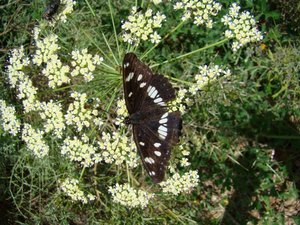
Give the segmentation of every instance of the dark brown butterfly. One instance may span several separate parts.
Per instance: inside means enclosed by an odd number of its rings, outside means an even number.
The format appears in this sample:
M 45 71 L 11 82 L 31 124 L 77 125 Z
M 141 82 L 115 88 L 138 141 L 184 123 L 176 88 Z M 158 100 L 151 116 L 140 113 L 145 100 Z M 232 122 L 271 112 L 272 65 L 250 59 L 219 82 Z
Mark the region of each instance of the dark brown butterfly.
M 162 75 L 154 74 L 149 67 L 139 60 L 134 53 L 127 53 L 124 58 L 123 65 L 123 83 L 126 106 L 129 113 L 129 117 L 125 121 L 126 124 L 132 124 L 134 140 L 142 160 L 144 166 L 149 175 L 155 183 L 161 182 L 164 178 L 166 168 L 170 155 L 171 148 L 178 142 L 181 128 L 181 115 L 179 111 L 173 112 L 168 112 L 167 103 L 175 99 L 175 90 L 166 78 Z
M 57 13 L 59 7 L 61 2 L 60 0 L 51 0 L 49 4 L 46 8 L 43 14 L 43 18 L 48 20 L 52 20 L 54 15 L 56 14 L 54 13 Z

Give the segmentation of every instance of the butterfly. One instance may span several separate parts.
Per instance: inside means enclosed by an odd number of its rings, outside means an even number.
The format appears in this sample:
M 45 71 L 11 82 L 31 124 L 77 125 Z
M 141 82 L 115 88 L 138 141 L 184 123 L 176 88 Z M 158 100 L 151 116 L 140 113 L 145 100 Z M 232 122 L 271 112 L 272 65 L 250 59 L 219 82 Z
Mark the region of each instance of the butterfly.
M 168 111 L 167 103 L 175 99 L 175 90 L 170 83 L 167 78 L 162 75 L 154 74 L 148 66 L 139 60 L 137 56 L 133 53 L 127 53 L 124 58 L 122 67 L 123 71 L 123 86 L 126 105 L 129 115 L 125 120 L 125 124 L 131 124 L 133 131 L 133 137 L 139 153 L 141 157 L 144 167 L 154 183 L 160 183 L 164 178 L 165 172 L 170 156 L 171 148 L 178 143 L 181 129 L 181 115 L 179 111 L 171 112 Z
M 52 20 L 55 13 L 57 12 L 61 2 L 60 0 L 51 0 L 49 5 L 46 8 L 43 14 L 43 18 L 48 20 Z

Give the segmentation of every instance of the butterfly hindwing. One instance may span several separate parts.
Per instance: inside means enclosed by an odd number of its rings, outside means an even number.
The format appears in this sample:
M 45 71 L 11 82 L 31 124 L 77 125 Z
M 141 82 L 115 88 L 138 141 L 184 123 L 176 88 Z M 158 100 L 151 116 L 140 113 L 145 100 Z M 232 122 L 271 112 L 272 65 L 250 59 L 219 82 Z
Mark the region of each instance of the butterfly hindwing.
M 133 125 L 134 139 L 145 168 L 147 172 L 152 179 L 156 183 L 160 182 L 163 180 L 167 164 L 170 157 L 171 148 L 178 142 L 181 128 L 181 120 L 179 112 L 169 112 L 165 110 L 167 109 L 160 107 L 162 108 L 153 109 L 152 111 L 144 112 L 146 116 L 144 120 L 141 120 L 139 125 Z

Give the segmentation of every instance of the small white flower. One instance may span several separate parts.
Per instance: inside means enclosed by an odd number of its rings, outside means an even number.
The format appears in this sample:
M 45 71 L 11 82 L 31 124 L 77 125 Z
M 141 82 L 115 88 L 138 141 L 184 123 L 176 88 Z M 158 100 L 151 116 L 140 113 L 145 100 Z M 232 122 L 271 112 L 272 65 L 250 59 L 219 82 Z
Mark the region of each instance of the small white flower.
M 75 50 L 71 53 L 73 61 L 72 60 L 71 64 L 73 68 L 71 75 L 74 77 L 79 75 L 83 76 L 85 81 L 88 82 L 94 79 L 93 73 L 96 68 L 96 65 L 99 65 L 103 60 L 103 58 L 98 55 L 94 55 L 94 56 L 88 53 L 87 49 L 82 49 L 81 51 L 79 50 Z
M 64 117 L 62 112 L 62 108 L 61 104 L 57 103 L 54 103 L 53 100 L 49 100 L 51 101 L 47 103 L 45 102 L 39 103 L 39 114 L 41 117 L 45 122 L 44 126 L 46 134 L 53 131 L 55 136 L 58 138 L 62 138 L 63 132 L 66 129 Z
M 197 171 L 192 171 L 191 169 L 191 171 L 184 173 L 186 174 L 181 175 L 178 173 L 173 174 L 173 176 L 167 180 L 160 183 L 160 187 L 161 186 L 163 190 L 162 191 L 166 193 L 171 193 L 175 195 L 177 195 L 183 192 L 190 192 L 193 188 L 197 186 L 199 182 L 199 177 Z
M 26 123 L 25 122 L 22 132 L 22 139 L 26 144 L 27 148 L 38 158 L 42 158 L 48 155 L 49 149 L 49 147 L 43 139 L 43 136 L 44 132 L 42 131 L 33 129 L 31 125 Z
M 0 100 L 0 120 L 4 131 L 9 133 L 13 136 L 15 136 L 20 132 L 20 128 L 21 124 L 20 122 L 17 118 L 15 114 L 16 114 L 15 108 L 11 106 L 7 106 L 6 102 L 4 100 Z
M 159 12 L 158 11 L 155 15 L 151 9 L 148 9 L 143 15 L 143 11 L 138 11 L 137 7 L 133 7 L 131 13 L 128 17 L 128 21 L 122 21 L 122 29 L 124 30 L 124 34 L 122 35 L 123 41 L 137 46 L 141 41 L 145 41 L 149 40 L 149 38 L 152 43 L 158 43 L 161 39 L 160 35 L 153 29 L 159 28 L 162 26 L 162 22 L 166 19 L 165 15 L 164 15 Z
M 263 39 L 263 36 L 256 26 L 256 22 L 254 18 L 248 11 L 240 12 L 240 7 L 237 3 L 233 3 L 229 9 L 229 13 L 223 16 L 221 20 L 221 21 L 230 29 L 225 31 L 225 37 L 230 38 L 235 38 L 235 40 L 237 40 L 232 43 L 232 48 L 235 53 L 239 48 L 240 48 L 248 43 L 253 42 L 259 41 Z
M 149 204 L 149 200 L 153 198 L 155 194 L 148 193 L 144 191 L 140 190 L 136 190 L 132 188 L 129 184 L 125 184 L 121 185 L 117 183 L 115 186 L 110 186 L 108 191 L 112 194 L 113 202 L 115 202 L 127 207 L 132 208 L 141 207 L 139 208 L 144 208 Z
M 137 166 L 138 164 L 138 157 L 136 149 L 135 143 L 125 135 L 118 132 L 113 132 L 112 134 L 103 132 L 102 135 L 102 141 L 98 142 L 99 147 L 102 151 L 102 156 L 104 161 L 111 164 L 114 163 L 117 165 L 119 165 L 125 162 L 127 163 L 129 167 L 133 168 Z
M 60 186 L 60 190 L 66 195 L 71 198 L 72 201 L 75 202 L 79 201 L 80 202 L 87 205 L 88 201 L 92 201 L 96 199 L 96 197 L 90 193 L 86 195 L 81 189 L 80 191 L 79 182 L 77 179 L 74 179 L 68 178 L 63 181 L 61 181 L 59 182 Z
M 217 16 L 218 13 L 221 9 L 221 4 L 215 1 L 211 0 L 183 0 L 179 1 L 176 1 L 174 5 L 174 9 L 177 10 L 184 10 L 183 14 L 182 19 L 183 20 L 193 19 L 193 23 L 199 26 L 204 25 L 208 28 L 212 28 L 213 22 L 212 18 L 211 17 Z
M 50 34 L 50 35 L 46 37 L 42 40 L 39 39 L 35 40 L 36 44 L 36 51 L 33 57 L 32 62 L 37 65 L 39 66 L 43 63 L 47 63 L 51 58 L 52 56 L 56 54 L 57 50 L 60 48 L 57 42 L 58 42 L 58 36 L 54 34 Z
M 95 125 L 100 126 L 103 124 L 100 117 L 98 115 L 98 110 L 91 108 L 87 108 L 85 107 L 88 101 L 87 96 L 85 93 L 82 94 L 78 92 L 73 92 L 71 95 L 72 98 L 74 98 L 74 102 L 69 105 L 65 118 L 66 124 L 69 125 L 76 126 L 74 127 L 78 130 L 76 131 L 81 131 L 82 129 L 87 128 L 91 126 L 91 124 Z M 95 122 L 97 123 L 93 123 L 93 121 Z
M 230 74 L 230 70 L 228 69 L 222 69 L 217 65 L 213 65 L 213 64 L 210 66 L 205 65 L 199 67 L 199 74 L 197 74 L 195 75 L 195 79 L 196 83 L 192 85 L 189 89 L 189 92 L 193 95 L 194 95 L 199 91 L 203 89 L 208 83 L 215 80 L 221 75 L 228 75 Z
M 96 162 L 95 159 L 97 159 L 97 162 L 100 162 L 102 158 L 101 157 L 99 153 L 97 153 L 97 148 L 84 142 L 80 140 L 75 137 L 72 139 L 69 137 L 63 141 L 63 144 L 61 148 L 61 154 L 65 156 L 71 160 L 79 163 L 83 166 L 85 167 L 89 167 L 93 166 Z

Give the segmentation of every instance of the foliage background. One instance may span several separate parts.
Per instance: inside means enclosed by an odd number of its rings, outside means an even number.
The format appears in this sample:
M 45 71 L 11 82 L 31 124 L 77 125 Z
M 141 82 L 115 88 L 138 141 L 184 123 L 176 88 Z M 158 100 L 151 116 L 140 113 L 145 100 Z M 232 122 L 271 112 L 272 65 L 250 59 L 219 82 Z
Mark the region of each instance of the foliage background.
M 230 67 L 233 75 L 229 78 L 222 78 L 198 95 L 196 103 L 185 116 L 185 122 L 190 129 L 184 128 L 184 138 L 191 149 L 190 159 L 193 169 L 197 169 L 200 175 L 200 182 L 198 187 L 188 195 L 180 196 L 175 199 L 164 199 L 164 203 L 146 210 L 136 209 L 127 209 L 110 201 L 109 197 L 103 197 L 101 202 L 84 206 L 53 197 L 55 182 L 62 176 L 62 171 L 69 172 L 68 164 L 64 167 L 57 163 L 58 156 L 40 161 L 35 161 L 20 151 L 21 142 L 17 139 L 12 139 L 7 136 L 0 136 L 1 148 L 0 166 L 1 176 L 0 190 L 1 196 L 0 210 L 3 224 L 14 224 L 18 221 L 27 224 L 155 224 L 160 223 L 173 224 L 299 224 L 300 156 L 299 113 L 299 70 L 300 64 L 298 24 L 287 23 L 288 7 L 298 11 L 294 16 L 300 15 L 299 10 L 289 0 L 280 5 L 267 1 L 239 1 L 243 9 L 247 9 L 255 15 L 261 29 L 266 34 L 263 43 L 247 46 L 234 55 L 227 44 L 175 62 L 160 66 L 154 69 L 163 74 L 171 74 L 183 80 L 190 79 L 191 74 L 197 73 L 197 65 L 213 62 Z M 16 1 L 1 1 L 0 47 L 1 75 L 1 99 L 5 99 L 18 107 L 13 91 L 7 88 L 4 71 L 9 50 L 24 45 L 27 49 L 32 47 L 31 32 L 36 22 L 41 19 L 46 3 L 42 1 Z M 107 49 L 100 29 L 113 47 L 113 33 L 107 1 L 78 1 L 75 12 L 68 18 L 69 23 L 60 26 L 56 32 L 66 47 L 88 48 L 96 54 L 98 49 Z M 209 30 L 185 26 L 169 37 L 147 57 L 149 64 L 166 60 L 181 52 L 188 52 L 215 41 L 222 26 L 221 24 Z M 125 18 L 128 14 L 132 1 L 112 1 L 115 18 Z M 94 96 L 100 98 L 105 105 L 110 104 L 109 92 L 103 92 L 102 82 L 94 82 L 92 88 Z M 121 87 L 118 81 L 110 86 L 117 86 L 117 94 L 121 95 Z M 116 19 L 116 27 L 120 30 L 121 21 Z M 228 6 L 232 1 L 218 1 Z M 149 46 L 145 45 L 139 52 L 146 50 Z M 173 9 L 165 7 L 166 12 Z

